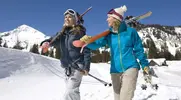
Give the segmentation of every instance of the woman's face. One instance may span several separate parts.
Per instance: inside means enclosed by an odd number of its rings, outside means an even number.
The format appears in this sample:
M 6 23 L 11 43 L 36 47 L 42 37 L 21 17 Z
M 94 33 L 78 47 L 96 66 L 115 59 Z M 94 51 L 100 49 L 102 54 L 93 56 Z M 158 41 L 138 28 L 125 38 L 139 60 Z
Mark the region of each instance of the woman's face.
M 64 25 L 67 26 L 71 26 L 76 24 L 76 20 L 75 19 L 72 15 L 68 14 L 66 16 L 65 14 L 64 21 Z
M 108 15 L 108 16 L 107 20 L 108 24 L 109 27 L 113 27 L 113 23 L 117 20 L 113 17 Z

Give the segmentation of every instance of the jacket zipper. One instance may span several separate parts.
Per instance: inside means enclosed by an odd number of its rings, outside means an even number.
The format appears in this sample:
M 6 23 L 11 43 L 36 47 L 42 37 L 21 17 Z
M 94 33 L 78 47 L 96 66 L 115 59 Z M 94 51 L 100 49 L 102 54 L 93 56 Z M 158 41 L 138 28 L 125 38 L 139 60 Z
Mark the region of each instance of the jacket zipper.
M 120 53 L 120 61 L 123 72 L 124 72 L 124 68 L 122 62 L 122 57 L 121 44 L 120 37 L 120 33 L 118 33 L 118 44 L 120 45 L 118 45 Z
M 69 61 L 70 63 L 69 59 L 69 55 L 68 48 L 68 44 L 69 34 L 66 34 L 66 42 L 65 40 L 66 46 L 66 51 L 68 63 Z

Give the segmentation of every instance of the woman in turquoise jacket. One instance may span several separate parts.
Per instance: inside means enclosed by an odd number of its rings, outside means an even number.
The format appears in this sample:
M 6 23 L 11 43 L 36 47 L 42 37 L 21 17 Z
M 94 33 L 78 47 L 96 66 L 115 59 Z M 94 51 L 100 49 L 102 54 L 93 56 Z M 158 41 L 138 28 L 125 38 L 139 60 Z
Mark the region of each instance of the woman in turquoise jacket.
M 128 27 L 124 21 L 123 20 L 124 12 L 126 12 L 127 8 L 126 6 L 121 6 L 123 7 L 113 9 L 108 12 L 108 16 L 107 20 L 110 32 L 112 32 L 110 34 L 97 40 L 91 44 L 87 45 L 87 47 L 94 50 L 106 45 L 110 46 L 111 60 L 111 66 L 110 70 L 112 82 L 113 84 L 114 96 L 115 100 L 130 100 L 133 98 L 135 89 L 136 89 L 136 85 L 138 74 L 139 69 L 140 71 L 140 66 L 141 64 L 141 68 L 147 72 L 148 72 L 149 68 L 148 65 L 148 61 L 145 54 L 144 53 L 142 42 L 137 32 L 134 28 Z M 86 35 L 79 40 L 81 40 L 86 43 L 91 38 L 87 38 L 90 37 Z M 139 64 L 138 62 L 139 59 Z

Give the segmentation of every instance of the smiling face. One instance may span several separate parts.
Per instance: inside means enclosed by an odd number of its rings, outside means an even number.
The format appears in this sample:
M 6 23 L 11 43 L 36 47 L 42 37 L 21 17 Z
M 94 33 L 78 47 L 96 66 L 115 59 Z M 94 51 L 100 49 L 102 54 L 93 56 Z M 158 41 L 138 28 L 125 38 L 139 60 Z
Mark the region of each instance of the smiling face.
M 113 27 L 115 21 L 116 21 L 118 20 L 113 17 L 109 15 L 108 16 L 107 20 L 108 24 L 109 27 Z
M 119 20 L 112 16 L 113 15 L 108 15 L 107 22 L 108 22 L 108 26 L 112 28 L 113 28 L 113 32 L 116 33 L 118 33 L 119 28 L 122 20 Z
M 72 26 L 76 24 L 75 16 L 74 18 L 72 15 L 68 14 L 66 14 L 64 18 L 64 25 L 67 26 Z

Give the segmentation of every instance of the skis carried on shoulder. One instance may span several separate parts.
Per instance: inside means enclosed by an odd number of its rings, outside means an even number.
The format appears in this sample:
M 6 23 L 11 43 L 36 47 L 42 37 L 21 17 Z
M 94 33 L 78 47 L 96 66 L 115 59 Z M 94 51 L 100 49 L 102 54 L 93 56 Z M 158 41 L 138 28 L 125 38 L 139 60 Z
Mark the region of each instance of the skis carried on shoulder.
M 149 11 L 148 12 L 144 14 L 139 16 L 133 17 L 130 19 L 125 21 L 127 24 L 133 21 L 138 21 L 145 18 L 149 17 L 152 13 L 153 12 Z
M 87 10 L 78 17 L 79 20 L 89 11 L 93 8 L 91 7 L 90 6 Z M 57 38 L 58 37 L 60 36 L 60 33 L 58 34 L 51 40 L 50 44 L 54 42 Z
M 83 49 L 86 45 L 87 45 L 93 42 L 102 37 L 107 36 L 110 32 L 111 31 L 107 30 L 94 36 L 87 42 L 89 43 L 82 42 L 84 41 L 77 40 L 73 41 L 73 45 L 76 47 L 82 47 L 81 53 Z M 126 24 L 131 23 L 133 21 L 138 21 L 145 18 L 149 17 L 152 13 L 150 10 L 149 12 L 148 12 L 144 14 L 139 16 L 133 17 L 127 20 L 125 20 Z
M 55 35 L 57 36 L 54 36 L 48 44 L 45 45 L 51 45 L 61 34 L 61 32 L 57 32 L 59 33 Z M 79 20 L 89 11 L 93 8 L 91 7 L 89 7 L 86 11 L 79 16 L 78 19 Z M 44 53 L 47 52 L 49 47 L 47 46 L 41 46 L 41 48 L 42 48 Z

